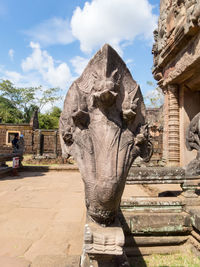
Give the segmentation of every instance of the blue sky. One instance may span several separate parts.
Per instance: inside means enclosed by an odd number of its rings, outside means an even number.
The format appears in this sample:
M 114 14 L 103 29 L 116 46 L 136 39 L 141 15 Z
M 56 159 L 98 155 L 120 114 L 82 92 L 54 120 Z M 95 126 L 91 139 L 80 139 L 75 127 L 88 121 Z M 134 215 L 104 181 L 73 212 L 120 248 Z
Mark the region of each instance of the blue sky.
M 41 0 L 28 1 L 26 0 L 0 0 L 0 30 L 1 34 L 0 51 L 0 79 L 9 79 L 17 86 L 27 86 L 62 87 L 62 95 L 65 95 L 72 81 L 78 77 L 89 60 L 98 50 L 105 43 L 109 43 L 118 51 L 126 63 L 130 70 L 134 79 L 140 84 L 143 94 L 146 95 L 152 88 L 147 85 L 147 81 L 154 81 L 151 72 L 153 61 L 151 52 L 153 40 L 153 30 L 156 26 L 159 13 L 159 0 L 92 0 L 88 1 L 80 0 Z M 62 100 L 58 105 L 62 106 Z

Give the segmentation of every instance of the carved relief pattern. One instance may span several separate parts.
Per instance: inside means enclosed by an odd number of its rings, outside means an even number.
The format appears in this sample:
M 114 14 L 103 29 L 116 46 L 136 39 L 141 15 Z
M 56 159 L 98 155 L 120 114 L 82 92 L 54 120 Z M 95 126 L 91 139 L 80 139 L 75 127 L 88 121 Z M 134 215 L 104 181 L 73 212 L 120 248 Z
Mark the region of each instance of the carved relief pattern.
M 154 32 L 154 36 L 155 42 L 153 46 L 152 52 L 154 55 L 154 68 L 153 72 L 156 80 L 160 81 L 161 85 L 164 74 L 162 72 L 163 66 L 163 62 L 169 55 L 173 49 L 175 50 L 182 45 L 182 38 L 187 35 L 187 38 L 191 38 L 200 27 L 200 0 L 161 0 L 160 7 L 160 15 L 158 24 L 158 28 Z
M 179 91 L 177 86 L 175 85 L 169 85 L 168 87 L 169 107 L 169 114 L 168 127 L 169 133 L 168 142 L 169 156 L 168 154 L 169 164 L 177 166 L 180 160 L 180 149 L 179 130 Z

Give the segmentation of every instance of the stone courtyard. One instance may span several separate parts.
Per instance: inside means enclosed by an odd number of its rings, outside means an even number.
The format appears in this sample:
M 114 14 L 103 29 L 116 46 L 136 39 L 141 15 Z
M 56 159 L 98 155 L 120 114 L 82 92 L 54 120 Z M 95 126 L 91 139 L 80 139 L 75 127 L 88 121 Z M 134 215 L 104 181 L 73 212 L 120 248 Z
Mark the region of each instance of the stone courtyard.
M 14 177 L 8 176 L 0 180 L 0 241 L 1 245 L 0 256 L 0 266 L 7 267 L 13 266 L 17 267 L 40 266 L 57 266 L 62 267 L 71 266 L 78 266 L 79 258 L 82 252 L 83 236 L 83 232 L 85 221 L 84 188 L 79 171 L 52 171 L 47 173 L 37 172 L 21 172 L 18 177 Z M 123 197 L 138 196 L 148 196 L 150 191 L 145 189 L 142 185 L 126 185 Z M 167 185 L 159 185 L 161 191 L 166 189 Z M 177 190 L 178 185 L 169 185 L 175 190 Z M 158 185 L 153 193 L 159 191 Z

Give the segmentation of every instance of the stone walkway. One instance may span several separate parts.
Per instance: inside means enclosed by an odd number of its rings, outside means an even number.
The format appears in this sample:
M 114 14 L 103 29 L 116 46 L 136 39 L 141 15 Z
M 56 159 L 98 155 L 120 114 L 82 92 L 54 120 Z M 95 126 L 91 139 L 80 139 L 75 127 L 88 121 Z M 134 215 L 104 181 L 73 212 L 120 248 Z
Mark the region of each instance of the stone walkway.
M 0 267 L 26 267 L 30 266 L 37 267 L 67 267 L 78 266 L 79 255 L 81 254 L 83 238 L 83 231 L 85 220 L 84 192 L 83 185 L 79 172 L 75 171 L 61 172 L 46 172 L 48 173 L 34 172 L 21 172 L 19 177 L 9 177 L 0 180 L 0 242 L 1 246 L 0 253 Z M 124 197 L 135 196 L 148 196 L 147 192 L 139 185 L 127 185 L 124 192 Z

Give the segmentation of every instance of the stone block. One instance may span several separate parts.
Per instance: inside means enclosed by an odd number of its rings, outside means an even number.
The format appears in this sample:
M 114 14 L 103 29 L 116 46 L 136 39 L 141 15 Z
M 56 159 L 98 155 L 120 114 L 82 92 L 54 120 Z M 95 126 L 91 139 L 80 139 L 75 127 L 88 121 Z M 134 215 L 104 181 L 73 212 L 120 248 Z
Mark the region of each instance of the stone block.
M 190 217 L 188 214 L 184 213 L 150 213 L 152 214 L 144 213 L 135 213 L 133 214 L 123 213 L 124 216 L 131 233 L 138 234 L 145 234 L 150 235 L 154 233 L 164 234 L 175 233 L 189 232 L 191 230 Z

